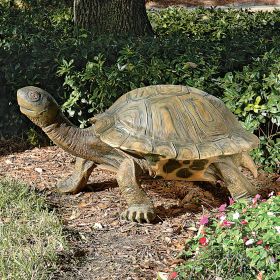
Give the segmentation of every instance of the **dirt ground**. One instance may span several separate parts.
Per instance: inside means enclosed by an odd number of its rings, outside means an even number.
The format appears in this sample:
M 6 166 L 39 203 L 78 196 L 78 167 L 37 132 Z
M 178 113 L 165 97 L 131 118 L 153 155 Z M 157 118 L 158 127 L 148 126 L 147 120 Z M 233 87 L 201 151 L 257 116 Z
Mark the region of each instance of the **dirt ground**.
M 62 253 L 59 269 L 53 279 L 133 279 L 142 280 L 154 279 L 158 271 L 171 272 L 182 260 L 177 256 L 184 247 L 186 239 L 195 235 L 198 228 L 201 215 L 207 213 L 214 208 L 227 201 L 229 194 L 220 186 L 212 186 L 208 184 L 195 184 L 188 182 L 174 182 L 147 180 L 142 182 L 143 187 L 154 202 L 158 217 L 154 224 L 145 224 L 141 225 L 120 220 L 119 213 L 125 208 L 125 203 L 121 197 L 113 174 L 98 169 L 92 174 L 87 190 L 76 195 L 61 195 L 56 193 L 55 186 L 57 182 L 71 174 L 74 166 L 74 158 L 57 147 L 48 147 L 29 149 L 15 143 L 1 141 L 0 146 L 0 177 L 9 177 L 18 179 L 25 182 L 46 196 L 51 209 L 55 209 L 62 220 L 71 249 L 69 254 Z M 252 182 L 261 188 L 260 192 L 264 194 L 280 188 L 276 180 L 279 176 L 260 173 L 259 177 Z

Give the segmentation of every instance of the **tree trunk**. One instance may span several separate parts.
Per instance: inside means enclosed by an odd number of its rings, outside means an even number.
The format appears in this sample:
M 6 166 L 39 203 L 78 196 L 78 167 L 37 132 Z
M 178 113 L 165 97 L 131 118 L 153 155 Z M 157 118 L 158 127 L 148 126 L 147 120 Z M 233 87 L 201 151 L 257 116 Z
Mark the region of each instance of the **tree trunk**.
M 147 16 L 145 5 L 145 0 L 74 0 L 74 23 L 78 26 L 91 31 L 95 34 L 102 34 L 129 35 L 140 36 L 148 34 L 153 34 L 152 28 Z

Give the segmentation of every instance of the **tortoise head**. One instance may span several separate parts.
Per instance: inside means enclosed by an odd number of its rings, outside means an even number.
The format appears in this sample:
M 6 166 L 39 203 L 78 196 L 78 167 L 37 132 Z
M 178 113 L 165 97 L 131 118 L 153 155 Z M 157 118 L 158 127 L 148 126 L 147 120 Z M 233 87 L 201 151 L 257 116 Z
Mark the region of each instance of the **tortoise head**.
M 17 91 L 17 100 L 20 107 L 20 111 L 24 114 L 33 122 L 37 125 L 43 128 L 50 125 L 54 123 L 60 110 L 58 105 L 54 98 L 47 92 L 37 87 L 32 86 L 28 86 L 22 88 Z

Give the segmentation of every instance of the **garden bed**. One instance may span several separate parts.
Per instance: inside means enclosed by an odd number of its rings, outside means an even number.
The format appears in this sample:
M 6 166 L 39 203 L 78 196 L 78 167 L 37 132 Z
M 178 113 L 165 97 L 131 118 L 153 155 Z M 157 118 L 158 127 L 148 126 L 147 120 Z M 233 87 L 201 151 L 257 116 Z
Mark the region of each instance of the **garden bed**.
M 45 193 L 50 207 L 54 208 L 61 217 L 67 234 L 71 253 L 61 257 L 59 268 L 56 272 L 55 279 L 154 279 L 158 271 L 170 272 L 184 260 L 176 258 L 184 248 L 186 240 L 196 236 L 201 216 L 209 213 L 210 210 L 228 201 L 228 191 L 206 184 L 196 184 L 189 182 L 166 182 L 154 180 L 144 181 L 144 188 L 155 203 L 158 218 L 155 224 L 145 224 L 141 225 L 120 220 L 119 213 L 125 206 L 112 173 L 97 169 L 91 176 L 87 191 L 74 195 L 60 195 L 55 192 L 55 183 L 71 174 L 74 166 L 74 158 L 57 147 L 45 147 L 7 154 L 0 159 L 0 178 L 7 176 L 20 180 Z M 280 185 L 276 180 L 279 175 L 260 172 L 257 180 L 251 179 L 265 197 L 272 189 L 276 192 L 280 190 Z M 6 146 L 2 142 L 2 147 Z

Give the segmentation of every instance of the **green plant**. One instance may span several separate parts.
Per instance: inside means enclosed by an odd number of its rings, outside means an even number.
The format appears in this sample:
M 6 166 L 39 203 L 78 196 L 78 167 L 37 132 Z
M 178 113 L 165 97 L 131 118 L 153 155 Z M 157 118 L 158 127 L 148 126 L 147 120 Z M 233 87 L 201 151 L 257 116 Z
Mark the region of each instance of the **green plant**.
M 246 122 L 245 127 L 261 136 L 262 145 L 254 153 L 255 158 L 269 171 L 279 171 L 276 149 L 278 145 L 275 119 L 278 108 L 272 104 L 278 102 L 277 75 L 273 75 L 273 68 L 270 72 L 261 70 L 260 75 L 266 74 L 269 81 L 255 78 L 253 99 L 246 93 L 242 100 L 242 95 L 246 90 L 244 85 L 251 83 L 249 74 L 242 85 L 243 70 L 249 72 L 258 72 L 262 62 L 256 63 L 266 54 L 270 61 L 278 58 L 270 51 L 279 47 L 280 37 L 279 30 L 280 22 L 279 11 L 271 13 L 252 13 L 245 11 L 206 9 L 189 10 L 172 8 L 161 11 L 150 11 L 149 16 L 157 34 L 154 38 L 148 37 L 136 38 L 94 37 L 88 32 L 74 28 L 72 21 L 72 10 L 63 2 L 44 2 L 40 0 L 27 0 L 28 8 L 22 9 L 0 5 L 0 84 L 6 88 L 5 100 L 10 109 L 7 114 L 0 115 L 1 131 L 5 131 L 9 136 L 18 133 L 19 127 L 31 125 L 19 114 L 15 93 L 18 88 L 28 85 L 40 86 L 50 92 L 63 105 L 63 109 L 75 124 L 85 127 L 89 117 L 106 109 L 122 94 L 134 88 L 156 84 L 181 84 L 197 87 L 221 98 L 225 97 L 224 101 L 237 114 L 241 121 Z M 258 84 L 270 87 L 263 90 L 265 94 L 259 99 L 256 94 Z M 243 113 L 236 110 L 238 106 L 249 117 L 245 120 Z M 241 84 L 242 90 L 233 88 L 232 84 Z M 268 116 L 257 116 L 260 112 L 264 113 L 265 105 Z M 229 91 L 236 91 L 231 99 Z M 274 87 L 274 94 L 269 92 Z M 239 105 L 234 104 L 238 98 Z M 262 129 L 266 133 L 260 133 Z M 253 114 L 254 110 L 259 111 Z
M 224 89 L 224 101 L 231 111 L 235 113 L 246 129 L 256 133 L 260 139 L 260 148 L 256 149 L 252 154 L 255 159 L 263 166 L 265 170 L 270 171 L 274 170 L 280 172 L 280 53 L 273 49 L 272 51 L 265 53 L 263 57 L 256 59 L 254 63 L 249 66 L 245 66 L 242 71 L 231 73 L 227 73 L 224 78 L 220 80 L 221 82 L 220 86 Z
M 269 200 L 262 200 L 260 195 L 256 195 L 254 199 L 250 201 L 243 199 L 233 203 L 226 209 L 226 203 L 219 208 L 219 212 L 214 213 L 215 217 L 209 219 L 205 216 L 201 218 L 200 225 L 204 228 L 197 237 L 188 241 L 186 245 L 186 250 L 181 255 L 187 259 L 185 263 L 178 268 L 179 279 L 216 279 L 220 277 L 223 279 L 256 279 L 275 280 L 280 278 L 280 229 L 279 224 L 280 220 L 279 216 L 280 212 L 280 196 L 272 196 L 271 192 Z

